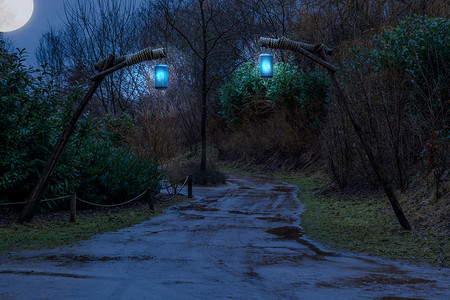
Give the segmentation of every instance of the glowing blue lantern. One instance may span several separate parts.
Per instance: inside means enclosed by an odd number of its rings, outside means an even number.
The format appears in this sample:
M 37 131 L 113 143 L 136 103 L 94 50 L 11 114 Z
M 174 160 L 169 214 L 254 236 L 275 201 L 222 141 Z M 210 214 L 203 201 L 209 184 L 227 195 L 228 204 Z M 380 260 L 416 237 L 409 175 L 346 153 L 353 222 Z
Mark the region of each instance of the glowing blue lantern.
M 154 83 L 155 89 L 166 89 L 168 86 L 168 66 L 166 65 L 156 65 L 155 68 L 155 72 Z
M 260 77 L 263 78 L 272 78 L 273 76 L 273 55 L 271 54 L 262 54 L 259 56 L 260 62 Z

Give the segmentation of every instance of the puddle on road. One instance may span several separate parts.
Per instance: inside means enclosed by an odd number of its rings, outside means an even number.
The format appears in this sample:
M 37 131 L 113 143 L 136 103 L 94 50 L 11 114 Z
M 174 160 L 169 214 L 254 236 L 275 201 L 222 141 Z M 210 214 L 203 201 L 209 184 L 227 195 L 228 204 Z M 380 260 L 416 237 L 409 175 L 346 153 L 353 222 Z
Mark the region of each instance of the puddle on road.
M 218 199 L 214 198 L 212 198 L 210 199 L 207 198 L 203 200 L 204 202 L 209 203 L 213 203 L 218 202 Z
M 278 192 L 285 192 L 287 193 L 292 192 L 293 189 L 289 187 L 283 186 L 275 186 L 275 187 L 271 189 L 271 191 Z
M 217 211 L 221 210 L 217 208 L 212 208 L 205 206 L 207 205 L 193 204 L 189 204 L 191 205 L 183 206 L 179 206 L 174 208 L 175 210 L 182 211 L 190 210 L 199 211 L 205 211 L 203 212 L 209 211 L 214 212 L 212 211 Z
M 158 234 L 160 233 L 173 231 L 172 229 L 169 229 L 165 230 L 148 230 L 144 231 L 145 233 L 145 235 L 149 235 Z
M 244 273 L 244 276 L 254 279 L 261 279 L 261 275 L 257 272 L 251 267 L 249 267 L 249 271 Z
M 186 220 L 196 220 L 205 219 L 206 217 L 202 215 L 198 215 L 194 214 L 184 213 L 180 212 L 180 215 Z
M 256 219 L 262 220 L 270 222 L 281 222 L 292 223 L 296 220 L 294 218 L 278 216 L 274 216 L 276 217 L 257 217 Z
M 66 255 L 54 255 L 41 257 L 42 260 L 47 261 L 51 261 L 66 264 L 73 262 L 89 263 L 94 262 L 101 262 L 118 261 L 125 260 L 142 261 L 146 261 L 155 259 L 155 256 L 131 256 L 119 257 L 121 256 L 116 257 L 104 256 L 100 257 L 87 255 L 74 255 L 68 254 Z
M 373 286 L 374 289 L 378 289 L 380 285 L 386 286 L 387 285 L 393 285 L 397 286 L 402 285 L 428 285 L 428 287 L 436 288 L 434 284 L 437 281 L 420 278 L 405 276 L 395 277 L 383 274 L 372 273 L 365 276 L 357 278 L 346 278 L 332 282 L 320 282 L 316 283 L 316 286 L 321 287 L 333 288 L 352 287 Z M 415 298 L 399 298 L 388 296 L 381 299 L 417 299 Z
M 327 256 L 337 256 L 337 254 L 332 252 L 328 252 L 320 250 L 318 247 L 307 241 L 301 238 L 303 234 L 302 230 L 298 227 L 290 226 L 283 226 L 285 227 L 280 227 L 267 230 L 266 232 L 272 234 L 276 235 L 283 239 L 294 240 L 301 244 L 306 246 L 312 250 L 316 255 Z
M 254 263 L 260 266 L 264 266 L 275 265 L 283 264 L 294 265 L 298 266 L 299 263 L 306 259 L 306 260 L 323 261 L 327 259 L 322 256 L 305 254 L 273 254 L 267 255 L 267 254 L 259 261 Z
M 0 271 L 0 274 L 4 274 L 21 275 L 34 275 L 58 277 L 75 278 L 80 278 L 84 279 L 87 278 L 91 278 L 89 277 L 84 275 L 80 275 L 63 273 L 44 272 L 26 271 Z
M 382 274 L 375 274 L 373 273 L 366 276 L 354 279 L 350 281 L 350 283 L 358 286 L 363 285 L 369 285 L 375 283 L 375 284 L 392 285 L 398 285 L 413 284 L 411 285 L 420 284 L 428 284 L 436 282 L 435 280 L 431 280 L 420 278 L 406 276 L 398 277 L 394 277 Z
M 232 211 L 228 211 L 229 213 L 234 214 L 241 214 L 246 215 L 250 215 L 253 213 L 239 211 L 235 210 L 230 210 Z
M 292 223 L 296 220 L 294 218 L 288 217 L 284 217 L 280 215 L 276 215 L 278 216 L 269 217 L 271 216 L 263 217 L 256 217 L 256 219 L 271 222 L 279 222 Z M 231 214 L 251 215 L 268 215 L 265 213 L 255 213 L 251 212 L 234 210 L 231 210 L 227 212 Z M 271 233 L 273 232 L 268 232 Z
M 284 226 L 286 227 L 281 227 L 270 229 L 266 231 L 268 233 L 277 235 L 285 239 L 291 239 L 295 240 L 299 238 L 299 237 L 303 235 L 303 233 L 300 228 L 291 226 Z
M 170 285 L 174 284 L 178 285 L 183 284 L 198 284 L 198 282 L 190 281 L 174 281 L 172 282 L 162 282 L 162 284 L 166 285 Z

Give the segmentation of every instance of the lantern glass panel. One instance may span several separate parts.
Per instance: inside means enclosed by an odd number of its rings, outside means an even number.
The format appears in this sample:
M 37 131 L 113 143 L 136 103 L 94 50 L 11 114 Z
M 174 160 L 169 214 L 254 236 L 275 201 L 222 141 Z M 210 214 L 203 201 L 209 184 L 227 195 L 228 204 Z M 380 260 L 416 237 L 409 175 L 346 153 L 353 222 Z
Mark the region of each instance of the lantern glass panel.
M 265 78 L 272 78 L 273 76 L 273 55 L 271 54 L 261 54 L 259 58 L 260 60 L 260 77 Z
M 166 89 L 168 86 L 168 66 L 166 65 L 156 65 L 155 68 L 155 74 L 154 81 L 155 89 Z

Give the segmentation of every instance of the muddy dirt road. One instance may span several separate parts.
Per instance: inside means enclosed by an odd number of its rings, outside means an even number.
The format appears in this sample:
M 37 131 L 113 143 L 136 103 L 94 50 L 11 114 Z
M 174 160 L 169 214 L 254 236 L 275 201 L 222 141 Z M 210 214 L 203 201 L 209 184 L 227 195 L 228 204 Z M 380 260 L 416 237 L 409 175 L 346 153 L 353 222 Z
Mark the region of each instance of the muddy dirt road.
M 415 266 L 363 256 L 332 252 L 312 242 L 302 235 L 300 224 L 301 205 L 297 200 L 295 187 L 281 182 L 238 175 L 230 175 L 227 186 L 215 188 L 194 188 L 194 194 L 199 200 L 169 209 L 165 214 L 133 227 L 101 235 L 72 247 L 51 250 L 21 251 L 0 259 L 0 299 L 243 299 L 450 299 L 450 289 L 449 270 Z

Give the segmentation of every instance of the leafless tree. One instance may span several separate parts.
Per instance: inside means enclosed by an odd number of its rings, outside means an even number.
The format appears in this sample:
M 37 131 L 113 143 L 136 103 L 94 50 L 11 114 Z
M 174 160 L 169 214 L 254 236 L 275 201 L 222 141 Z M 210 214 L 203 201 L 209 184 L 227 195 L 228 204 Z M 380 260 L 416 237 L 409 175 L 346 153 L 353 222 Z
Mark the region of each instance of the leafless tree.
M 63 19 L 64 27 L 60 32 L 52 28 L 42 36 L 38 49 L 37 56 L 40 63 L 47 63 L 53 67 L 53 71 L 64 78 L 65 82 L 70 86 L 80 80 L 85 80 L 92 74 L 95 63 L 105 58 L 110 54 L 121 56 L 138 50 L 137 39 L 137 26 L 135 21 L 137 14 L 137 9 L 135 1 L 106 0 L 86 1 L 79 0 L 73 4 L 65 2 Z M 136 90 L 138 86 L 130 78 L 131 69 L 122 70 L 108 77 L 93 99 L 100 112 L 115 113 L 130 111 L 137 100 Z
M 159 13 L 163 18 L 165 26 L 163 31 L 165 35 L 166 42 L 170 43 L 173 48 L 178 48 L 185 67 L 190 66 L 191 70 L 185 73 L 184 76 L 189 76 L 194 88 L 201 97 L 201 170 L 206 170 L 206 123 L 208 104 L 207 100 L 211 93 L 218 85 L 238 64 L 241 57 L 238 50 L 240 35 L 244 30 L 242 26 L 245 19 L 246 9 L 239 9 L 240 3 L 235 1 L 189 0 L 160 0 L 158 1 L 148 1 L 148 6 Z

